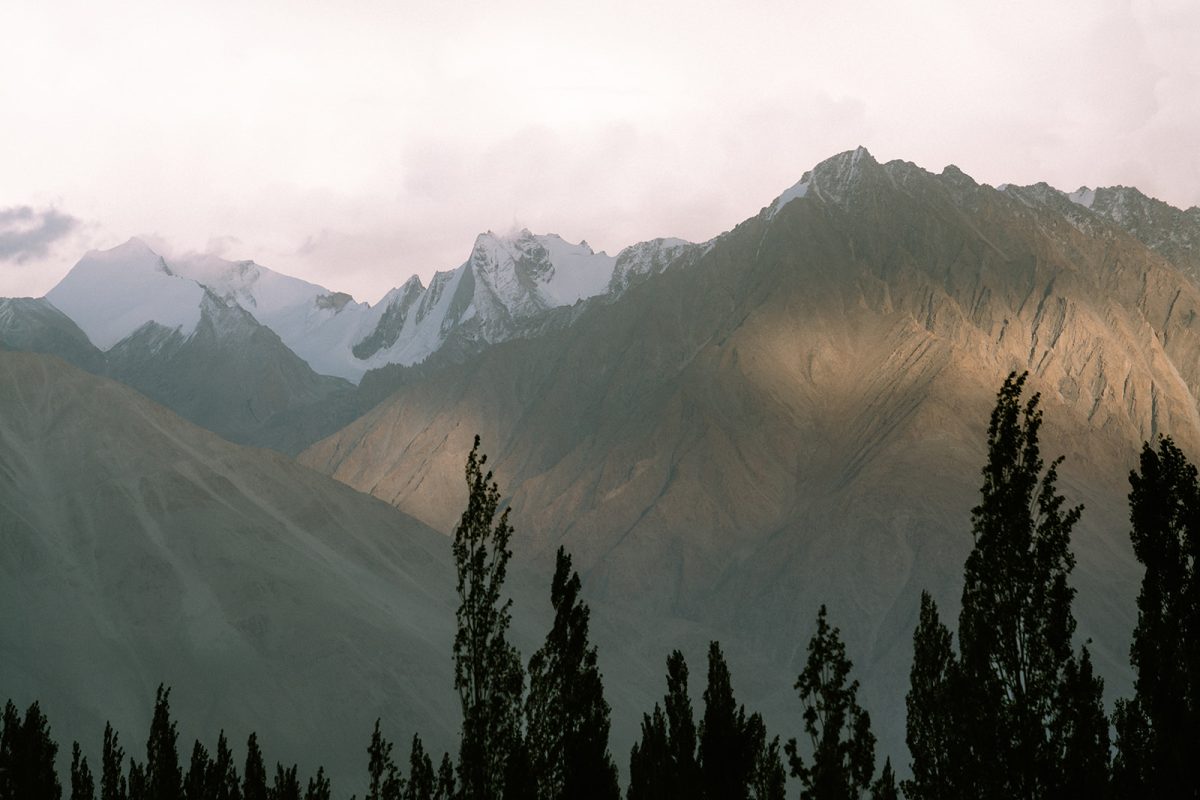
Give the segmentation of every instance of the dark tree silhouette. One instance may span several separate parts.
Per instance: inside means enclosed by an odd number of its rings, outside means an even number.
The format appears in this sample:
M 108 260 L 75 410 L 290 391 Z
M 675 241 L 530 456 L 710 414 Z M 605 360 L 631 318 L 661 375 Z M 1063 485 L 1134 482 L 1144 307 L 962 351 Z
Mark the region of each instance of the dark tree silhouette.
M 126 800 L 128 792 L 123 766 L 124 752 L 119 743 L 119 735 L 112 729 L 111 724 L 106 723 L 103 739 L 101 783 L 101 793 L 100 800 Z
M 1066 509 L 1056 486 L 1059 457 L 1044 472 L 1037 439 L 1042 419 L 1037 393 L 1022 405 L 1021 398 L 1026 376 L 1011 373 L 1000 390 L 988 429 L 988 459 L 984 469 L 980 504 L 972 510 L 973 549 L 966 562 L 959 629 L 961 679 L 959 704 L 965 709 L 959 724 L 967 746 L 964 780 L 982 797 L 1044 798 L 1059 785 L 1062 767 L 1060 749 L 1049 735 L 1058 713 L 1065 671 L 1074 658 L 1071 641 L 1076 625 L 1070 609 L 1074 591 L 1066 582 L 1075 560 L 1069 548 L 1070 535 L 1083 507 Z M 1080 756 L 1075 763 L 1092 763 L 1093 759 Z
M 403 781 L 391 756 L 393 745 L 381 734 L 380 721 L 377 718 L 368 751 L 369 787 L 365 800 L 402 800 Z
M 571 557 L 560 546 L 556 559 L 556 568 L 551 587 L 551 603 L 555 613 L 554 622 L 543 646 L 529 661 L 530 690 L 526 706 L 527 740 L 538 800 L 559 800 L 563 798 L 614 800 L 619 797 L 616 766 L 608 750 L 610 707 L 605 699 L 595 646 L 590 645 L 588 637 L 589 608 L 580 599 L 581 582 L 578 573 L 571 571 Z
M 875 737 L 871 731 L 869 715 L 857 703 L 858 681 L 847 682 L 852 663 L 848 658 L 838 629 L 828 625 L 826 607 L 821 605 L 817 619 L 817 630 L 808 646 L 808 660 L 795 685 L 804 708 L 805 727 L 811 750 L 808 762 L 802 758 L 795 738 L 788 741 L 786 748 L 793 776 L 801 779 L 803 800 L 840 800 L 860 797 L 870 786 L 874 770 Z
M 704 797 L 726 800 L 744 800 L 749 797 L 750 784 L 755 762 L 755 732 L 749 726 L 744 707 L 737 704 L 734 698 L 730 673 L 719 644 L 714 640 L 709 647 L 707 686 L 703 695 L 705 707 L 699 731 L 698 760 Z
M 248 738 L 245 765 L 243 770 L 242 795 L 243 800 L 268 800 L 268 788 L 264 762 L 261 750 L 258 744 L 256 733 L 252 732 Z
M 463 800 L 489 800 L 505 796 L 506 783 L 524 770 L 510 762 L 512 756 L 523 756 L 521 704 L 525 678 L 518 651 L 507 641 L 511 601 L 500 599 L 511 551 L 508 544 L 512 533 L 507 509 L 496 519 L 501 494 L 489 470 L 485 475 L 486 455 L 480 455 L 477 435 L 466 464 L 466 480 L 469 492 L 468 504 L 455 530 L 452 550 L 457 570 L 457 591 L 461 603 L 456 614 L 457 630 L 454 643 L 455 685 L 462 706 L 463 724 L 458 767 Z
M 436 779 L 431 759 L 425 751 L 419 735 L 414 734 L 411 747 L 409 760 L 410 766 L 409 774 L 403 795 L 404 800 L 433 800 L 435 789 Z
M 968 795 L 960 789 L 958 777 L 964 755 L 958 743 L 960 735 L 955 728 L 955 716 L 957 660 L 953 650 L 952 635 L 940 620 L 936 604 L 926 591 L 921 596 L 920 618 L 914 637 L 914 654 L 910 674 L 910 689 L 906 697 L 906 740 L 911 757 L 912 778 L 901 782 L 907 800 L 939 800 Z
M 85 757 L 82 756 L 78 742 L 73 742 L 72 749 L 72 761 L 70 766 L 71 784 L 71 800 L 95 800 L 95 788 L 94 779 Z
M 1136 558 L 1146 567 L 1137 601 L 1139 614 L 1131 648 L 1131 662 L 1136 674 L 1134 698 L 1119 703 L 1115 718 L 1118 752 L 1114 767 L 1116 789 L 1122 797 L 1200 797 L 1196 760 L 1200 738 L 1200 576 L 1196 573 L 1200 548 L 1200 490 L 1196 468 L 1170 438 L 1159 439 L 1157 450 L 1145 442 L 1140 457 L 1139 470 L 1130 474 L 1131 537 Z

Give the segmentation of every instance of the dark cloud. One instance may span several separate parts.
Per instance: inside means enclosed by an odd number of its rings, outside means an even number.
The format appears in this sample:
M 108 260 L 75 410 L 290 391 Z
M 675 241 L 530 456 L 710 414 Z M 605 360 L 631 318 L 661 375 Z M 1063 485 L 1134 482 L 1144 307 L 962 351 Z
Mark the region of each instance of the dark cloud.
M 14 262 L 19 264 L 31 259 L 45 256 L 50 246 L 76 229 L 80 223 L 79 219 L 52 208 L 37 210 L 27 205 L 0 209 L 0 260 Z

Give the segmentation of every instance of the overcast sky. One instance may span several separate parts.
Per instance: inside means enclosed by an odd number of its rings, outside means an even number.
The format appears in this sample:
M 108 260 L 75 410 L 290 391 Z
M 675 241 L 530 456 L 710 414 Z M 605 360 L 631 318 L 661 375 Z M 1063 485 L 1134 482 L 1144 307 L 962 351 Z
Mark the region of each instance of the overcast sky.
M 373 301 L 406 278 L 460 265 L 479 231 L 526 227 L 610 251 L 658 235 L 707 240 L 757 212 L 817 161 L 862 143 L 881 161 L 900 157 L 937 172 L 951 162 L 986 183 L 1047 181 L 1063 189 L 1124 183 L 1183 207 L 1200 203 L 1200 2 L 1087 0 L 896 2 L 729 1 L 379 2 L 147 2 L 8 0 L 0 4 L 0 295 L 42 295 L 87 251 L 140 235 L 167 254 L 203 250 L 246 259 Z

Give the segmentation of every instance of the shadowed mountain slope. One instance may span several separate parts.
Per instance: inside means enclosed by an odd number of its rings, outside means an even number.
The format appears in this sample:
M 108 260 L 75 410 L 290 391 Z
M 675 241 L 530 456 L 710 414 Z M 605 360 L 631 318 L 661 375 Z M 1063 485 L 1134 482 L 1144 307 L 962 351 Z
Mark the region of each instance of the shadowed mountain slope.
M 384 716 L 398 741 L 418 729 L 437 750 L 454 746 L 458 710 L 448 666 L 454 613 L 453 568 L 446 539 L 404 514 L 271 452 L 235 446 L 186 422 L 126 387 L 88 374 L 48 356 L 0 352 L 0 687 L 21 704 L 40 699 L 60 741 L 80 740 L 95 760 L 106 718 L 123 734 L 128 752 L 138 753 L 147 729 L 155 688 L 160 681 L 176 687 L 171 698 L 185 751 L 197 735 L 211 746 L 222 726 L 238 746 L 256 729 L 269 758 L 331 770 L 339 791 L 348 794 L 363 780 L 362 755 L 375 717 Z

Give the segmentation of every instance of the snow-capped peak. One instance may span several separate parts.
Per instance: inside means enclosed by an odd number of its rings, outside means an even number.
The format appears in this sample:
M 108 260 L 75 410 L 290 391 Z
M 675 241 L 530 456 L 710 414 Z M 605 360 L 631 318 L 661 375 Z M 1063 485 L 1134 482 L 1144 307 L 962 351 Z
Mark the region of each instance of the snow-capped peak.
M 205 290 L 196 282 L 173 272 L 164 259 L 137 238 L 105 251 L 89 251 L 46 296 L 51 303 L 75 322 L 99 349 L 106 350 L 151 320 L 165 327 L 177 329 L 185 336 L 191 335 L 200 319 L 200 305 Z
M 556 234 L 534 235 L 526 228 L 514 234 L 502 236 L 491 231 L 478 236 L 467 264 L 479 279 L 489 286 L 510 309 L 530 303 L 542 307 L 552 307 L 573 304 L 581 299 L 603 293 L 612 275 L 615 259 L 602 252 L 597 254 L 584 242 L 571 244 Z
M 768 220 L 774 218 L 783 207 L 794 200 L 810 196 L 814 196 L 821 200 L 840 204 L 844 202 L 849 190 L 860 178 L 866 165 L 878 165 L 865 147 L 860 146 L 853 150 L 844 152 L 822 161 L 802 176 L 801 180 L 789 188 L 773 201 L 766 211 Z

